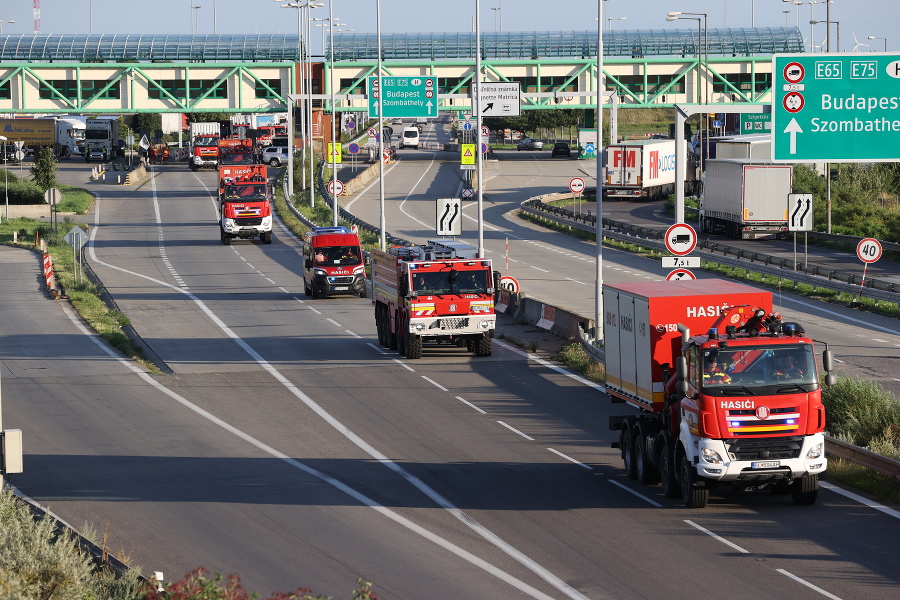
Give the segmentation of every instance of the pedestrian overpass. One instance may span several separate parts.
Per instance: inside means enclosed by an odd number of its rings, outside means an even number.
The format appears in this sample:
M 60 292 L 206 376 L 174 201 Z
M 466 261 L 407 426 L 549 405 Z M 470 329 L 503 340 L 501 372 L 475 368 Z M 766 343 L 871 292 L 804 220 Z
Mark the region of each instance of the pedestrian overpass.
M 325 54 L 334 49 L 335 62 L 314 62 L 303 86 L 299 85 L 302 40 L 296 35 L 141 35 L 133 34 L 47 35 L 0 35 L 0 112 L 12 115 L 61 114 L 128 114 L 140 112 L 185 112 L 263 113 L 285 111 L 288 94 L 309 97 L 314 105 L 331 113 L 332 94 L 336 112 L 366 112 L 366 78 L 378 72 L 378 37 L 371 33 L 336 32 Z M 620 107 L 670 107 L 676 104 L 761 103 L 771 102 L 771 54 L 802 52 L 802 36 L 797 28 L 711 29 L 707 32 L 672 29 L 604 32 L 604 71 L 607 90 L 617 94 Z M 483 81 L 519 82 L 523 110 L 590 109 L 596 106 L 597 76 L 596 70 L 597 34 L 591 31 L 482 33 L 480 43 Z M 440 111 L 470 110 L 470 89 L 475 68 L 476 42 L 474 33 L 446 34 L 393 34 L 381 36 L 383 76 L 426 76 L 437 81 Z

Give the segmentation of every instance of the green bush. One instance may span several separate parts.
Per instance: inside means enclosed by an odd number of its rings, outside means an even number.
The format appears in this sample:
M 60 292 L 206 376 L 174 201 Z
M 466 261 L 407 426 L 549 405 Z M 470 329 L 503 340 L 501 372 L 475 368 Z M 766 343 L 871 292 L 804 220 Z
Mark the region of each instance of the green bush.
M 858 378 L 842 379 L 834 386 L 823 393 L 823 402 L 826 408 L 829 435 L 861 447 L 869 447 L 879 453 L 887 455 L 896 455 L 900 446 L 900 404 L 876 382 L 863 380 Z
M 6 170 L 6 173 L 0 173 L 0 183 L 4 188 L 4 202 L 6 195 L 5 189 L 8 191 L 9 204 L 14 205 L 39 204 L 44 203 L 44 192 L 39 186 L 29 179 L 21 179 L 14 174 L 12 170 Z M 8 183 L 6 179 L 8 176 Z

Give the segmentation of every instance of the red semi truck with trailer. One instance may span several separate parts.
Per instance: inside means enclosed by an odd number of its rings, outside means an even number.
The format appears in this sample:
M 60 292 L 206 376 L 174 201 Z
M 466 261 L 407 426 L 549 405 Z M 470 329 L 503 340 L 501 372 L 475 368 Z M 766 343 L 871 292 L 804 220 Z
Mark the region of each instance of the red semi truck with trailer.
M 224 165 L 219 168 L 219 201 L 220 233 L 222 243 L 228 245 L 235 238 L 247 239 L 258 238 L 266 244 L 272 244 L 273 220 L 270 201 L 270 193 L 267 178 L 267 167 L 263 165 Z
M 666 497 L 681 497 L 689 508 L 705 507 L 710 489 L 718 485 L 749 489 L 769 488 L 774 494 L 791 494 L 796 504 L 813 504 L 817 496 L 819 475 L 826 471 L 824 428 L 826 423 L 813 342 L 798 323 L 785 323 L 773 310 L 771 293 L 734 282 L 708 279 L 605 285 L 603 289 L 607 390 L 613 402 L 630 403 L 639 413 L 610 418 L 610 429 L 620 431 L 618 443 L 628 476 L 645 484 L 661 483 Z M 833 355 L 826 349 L 823 354 L 826 385 L 834 385 Z
M 490 260 L 477 257 L 477 249 L 468 244 L 451 240 L 440 240 L 417 246 L 392 247 L 389 252 L 372 250 L 372 277 L 375 302 L 375 320 L 380 344 L 413 359 L 421 358 L 424 341 L 461 345 L 481 357 L 492 354 L 492 341 L 496 320 L 494 309 L 494 276 Z
M 604 177 L 603 190 L 605 195 L 610 198 L 659 200 L 675 192 L 676 143 L 687 144 L 683 141 L 677 142 L 673 139 L 649 139 L 611 144 L 605 148 Z M 686 188 L 690 189 L 690 182 L 686 182 Z M 690 174 L 693 169 L 686 169 Z
M 304 258 L 304 290 L 306 295 L 315 299 L 330 295 L 341 294 L 355 294 L 363 298 L 367 297 L 365 262 L 358 234 L 345 227 L 313 227 L 304 234 L 303 252 Z

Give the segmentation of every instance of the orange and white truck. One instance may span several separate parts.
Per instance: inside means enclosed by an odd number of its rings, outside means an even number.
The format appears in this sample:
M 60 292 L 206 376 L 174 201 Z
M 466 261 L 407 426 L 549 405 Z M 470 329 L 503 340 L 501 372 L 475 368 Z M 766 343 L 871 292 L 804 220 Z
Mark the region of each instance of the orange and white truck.
M 494 274 L 490 260 L 477 257 L 477 249 L 469 244 L 452 240 L 436 240 L 423 245 L 391 247 L 388 252 L 372 250 L 372 276 L 376 327 L 380 344 L 413 359 L 421 358 L 424 342 L 453 344 L 463 346 L 480 357 L 492 354 L 492 342 L 496 321 L 494 309 Z
M 604 285 L 603 292 L 607 391 L 612 401 L 631 404 L 638 412 L 610 418 L 610 428 L 620 434 L 612 446 L 620 448 L 627 476 L 648 485 L 661 482 L 665 497 L 680 497 L 690 509 L 706 506 L 710 489 L 721 484 L 744 489 L 769 489 L 776 494 L 791 494 L 796 504 L 814 504 L 818 490 L 818 476 L 826 471 L 824 430 L 826 422 L 814 345 L 799 323 L 786 323 L 772 308 L 772 293 L 729 281 L 705 279 Z M 825 385 L 835 384 L 832 352 L 824 350 Z
M 358 234 L 345 227 L 313 227 L 304 234 L 303 252 L 304 258 L 304 290 L 306 295 L 316 299 L 326 296 L 338 294 L 348 294 L 359 295 L 362 299 L 367 297 L 365 261 Z
M 224 165 L 219 167 L 219 218 L 221 241 L 228 246 L 234 238 L 247 239 L 258 238 L 266 244 L 272 243 L 273 222 L 270 193 L 267 177 L 267 167 L 263 165 L 240 165 Z

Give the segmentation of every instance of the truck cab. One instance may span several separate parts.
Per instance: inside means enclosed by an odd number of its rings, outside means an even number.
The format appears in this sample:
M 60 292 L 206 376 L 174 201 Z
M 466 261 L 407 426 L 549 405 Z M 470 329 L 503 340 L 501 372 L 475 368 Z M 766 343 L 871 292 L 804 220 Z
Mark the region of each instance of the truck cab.
M 304 290 L 306 295 L 315 299 L 325 296 L 341 294 L 353 294 L 363 298 L 367 297 L 365 262 L 358 235 L 345 227 L 313 227 L 305 234 L 303 247 L 304 265 Z

